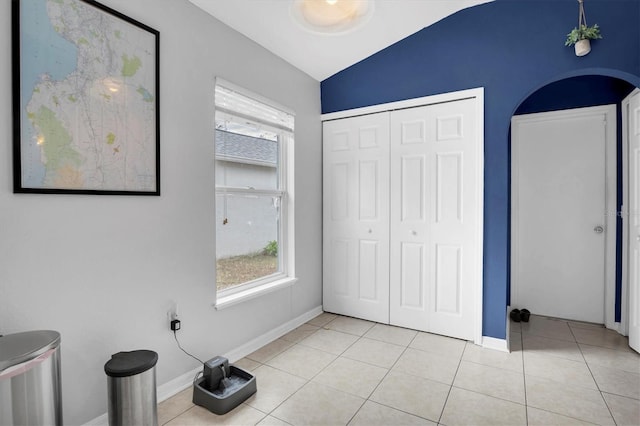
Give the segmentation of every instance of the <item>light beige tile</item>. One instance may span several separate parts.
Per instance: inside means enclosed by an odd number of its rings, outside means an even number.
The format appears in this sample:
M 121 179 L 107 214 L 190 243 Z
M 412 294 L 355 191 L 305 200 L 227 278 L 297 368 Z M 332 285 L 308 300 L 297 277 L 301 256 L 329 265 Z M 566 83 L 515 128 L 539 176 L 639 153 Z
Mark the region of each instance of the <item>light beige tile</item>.
M 512 352 L 503 352 L 496 350 L 484 348 L 468 341 L 462 359 L 464 361 L 474 362 L 479 364 L 501 368 L 522 373 L 523 371 L 523 358 L 522 351 L 512 348 Z
M 606 367 L 615 368 L 634 373 L 640 372 L 640 356 L 636 353 L 629 350 L 623 351 L 582 344 L 578 344 L 588 365 L 601 365 Z
M 591 365 L 590 369 L 600 390 L 609 393 L 637 399 L 640 399 L 640 373 L 634 373 L 613 368 L 596 365 Z
M 289 426 L 290 424 L 282 420 L 281 420 L 269 415 L 257 424 L 257 426 Z
M 615 331 L 604 328 L 573 328 L 573 333 L 577 342 L 594 346 L 599 346 L 614 349 L 629 350 L 628 338 L 621 335 Z
M 317 383 L 310 382 L 297 392 L 274 411 L 273 416 L 295 425 L 346 425 L 366 400 Z
M 418 332 L 414 330 L 382 324 L 376 324 L 363 336 L 368 338 L 394 344 L 401 346 L 408 346 L 411 342 Z
M 282 335 L 282 339 L 290 342 L 297 343 L 302 340 L 306 338 L 318 330 L 321 327 L 305 323 L 288 333 L 283 336 Z
M 331 313 L 323 312 L 323 313 L 317 316 L 311 320 L 306 323 L 315 326 L 322 327 L 324 326 L 339 316 L 336 315 Z
M 307 380 L 274 368 L 267 365 L 263 365 L 254 371 L 258 391 L 246 401 L 246 404 L 266 413 L 269 413 L 299 389 L 307 383 Z
M 520 333 L 513 333 L 513 331 L 510 335 L 509 347 L 511 351 L 521 351 L 523 347 L 522 344 L 522 334 Z
M 367 399 L 388 372 L 387 369 L 342 357 L 340 357 L 331 364 L 315 377 L 312 381 Z
M 349 426 L 388 426 L 392 425 L 397 426 L 436 426 L 437 423 L 388 407 L 382 405 L 368 400 L 349 423 Z
M 607 393 L 602 393 L 605 400 L 611 411 L 618 426 L 637 426 L 640 422 L 640 401 L 637 400 L 616 395 L 612 395 Z
M 374 326 L 373 322 L 363 320 L 349 317 L 340 316 L 335 319 L 329 323 L 324 326 L 325 329 L 328 329 L 342 332 L 359 336 L 363 336 L 366 332 Z
M 528 426 L 547 426 L 551 425 L 572 426 L 584 426 L 595 425 L 591 423 L 543 410 L 531 407 L 527 407 Z
M 254 352 L 248 355 L 247 354 L 247 358 L 260 363 L 265 363 L 269 360 L 293 346 L 293 343 L 282 339 L 277 339 Z
M 265 414 L 245 404 L 242 404 L 225 415 L 217 415 L 200 406 L 195 406 L 166 424 L 170 426 L 215 425 L 254 425 L 264 418 Z
M 568 324 L 572 330 L 576 328 L 598 329 L 603 329 L 605 325 L 601 324 L 591 323 L 587 322 L 573 321 L 567 321 Z
M 583 362 L 584 359 L 577 343 L 564 340 L 552 339 L 535 335 L 524 335 L 523 340 L 523 347 L 524 351 L 539 355 L 551 356 Z
M 259 367 L 259 366 L 263 364 L 247 358 L 243 358 L 231 364 L 242 369 L 246 371 L 252 371 Z
M 566 383 L 562 383 L 544 378 L 526 375 L 525 381 L 527 404 L 533 407 L 589 422 L 604 425 L 613 425 L 614 423 L 599 391 L 576 386 Z
M 391 371 L 385 378 L 369 399 L 389 407 L 436 422 L 438 421 L 445 403 L 450 387 L 450 386 L 419 377 Z
M 188 388 L 180 392 L 168 399 L 158 404 L 157 413 L 159 425 L 163 425 L 193 407 L 192 399 L 193 393 L 193 387 L 189 386 Z
M 507 400 L 521 404 L 525 404 L 524 379 L 522 373 L 515 372 L 511 371 L 469 362 L 463 361 L 460 365 L 453 384 L 456 387 L 484 394 L 490 396 Z
M 411 348 L 407 348 L 392 369 L 406 374 L 413 375 L 451 385 L 457 370 L 459 363 L 459 359 L 452 357 L 448 357 Z
M 299 342 L 299 344 L 327 352 L 337 355 L 341 354 L 349 347 L 358 340 L 358 336 L 331 330 L 320 329 L 308 337 Z
M 511 426 L 520 425 L 526 425 L 526 407 L 523 405 L 454 387 L 452 388 L 443 412 L 440 422 L 448 426 L 489 425 L 507 425 Z
M 348 349 L 341 356 L 386 368 L 391 368 L 405 349 L 404 347 L 388 343 L 366 338 L 361 338 Z
M 289 373 L 306 379 L 310 379 L 317 374 L 334 360 L 337 356 L 316 349 L 300 345 L 296 345 L 277 356 L 267 362 L 267 364 L 273 367 Z
M 409 346 L 416 349 L 441 355 L 459 360 L 461 357 L 467 342 L 463 340 L 427 333 L 419 332 Z
M 562 340 L 575 341 L 572 333 L 566 321 L 562 320 L 532 315 L 529 323 L 521 323 L 522 335 L 528 334 L 557 339 Z
M 563 383 L 570 383 L 576 386 L 592 389 L 598 389 L 585 361 L 575 361 L 561 358 L 539 355 L 525 351 L 524 356 L 524 368 L 525 374 L 545 378 Z

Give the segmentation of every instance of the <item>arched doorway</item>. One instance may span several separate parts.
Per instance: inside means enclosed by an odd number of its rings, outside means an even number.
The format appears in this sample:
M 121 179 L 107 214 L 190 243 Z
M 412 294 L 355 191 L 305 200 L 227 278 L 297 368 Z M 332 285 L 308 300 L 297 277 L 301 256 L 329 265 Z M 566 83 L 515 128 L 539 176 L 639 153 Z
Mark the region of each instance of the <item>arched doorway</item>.
M 611 233 L 613 245 L 607 249 L 607 255 L 615 260 L 607 272 L 607 278 L 605 316 L 602 323 L 623 333 L 626 327 L 618 327 L 622 317 L 622 296 L 623 292 L 622 273 L 622 219 L 619 213 L 623 201 L 622 186 L 623 182 L 622 169 L 623 159 L 621 119 L 621 103 L 625 97 L 631 93 L 639 83 L 635 77 L 622 76 L 614 71 L 601 71 L 591 73 L 587 71 L 582 75 L 567 76 L 548 83 L 534 90 L 519 104 L 514 112 L 514 116 L 613 104 L 617 110 L 615 123 L 609 123 L 616 126 L 614 155 L 613 174 L 615 196 L 613 204 L 603 214 L 615 215 L 611 219 L 611 225 L 607 231 Z M 518 280 L 514 278 L 514 260 L 514 241 L 512 237 L 511 242 L 512 285 Z M 512 306 L 514 301 L 514 288 L 510 288 L 510 297 Z M 563 268 L 562 259 L 559 259 L 558 268 Z M 512 195 L 512 219 L 514 209 Z M 575 155 L 574 160 L 581 156 Z M 516 303 L 522 303 L 521 299 Z

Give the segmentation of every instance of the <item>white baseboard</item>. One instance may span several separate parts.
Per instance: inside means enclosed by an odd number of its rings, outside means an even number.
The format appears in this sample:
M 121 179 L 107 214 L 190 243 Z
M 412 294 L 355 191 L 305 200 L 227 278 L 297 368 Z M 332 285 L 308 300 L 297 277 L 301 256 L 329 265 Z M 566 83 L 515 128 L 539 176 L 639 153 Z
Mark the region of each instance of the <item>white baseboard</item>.
M 322 313 L 322 307 L 319 306 L 288 322 L 283 324 L 280 326 L 237 348 L 230 351 L 223 356 L 228 359 L 230 363 L 236 362 L 237 361 L 257 350 L 269 343 L 279 338 Z
M 222 355 L 232 363 L 237 361 L 284 335 L 312 319 L 323 312 L 321 305 L 315 308 L 250 341 L 245 344 Z M 195 375 L 203 368 L 199 366 L 157 387 L 157 401 L 161 402 L 168 399 L 178 393 L 191 386 Z M 108 414 L 106 413 L 86 423 L 85 426 L 108 426 Z
M 202 366 L 199 366 L 157 387 L 157 401 L 161 402 L 173 396 L 183 390 L 187 388 L 193 384 L 193 380 L 197 373 L 202 371 Z
M 486 348 L 500 351 L 505 352 L 509 352 L 508 344 L 506 339 L 499 339 L 487 336 L 483 336 L 482 341 L 482 347 Z

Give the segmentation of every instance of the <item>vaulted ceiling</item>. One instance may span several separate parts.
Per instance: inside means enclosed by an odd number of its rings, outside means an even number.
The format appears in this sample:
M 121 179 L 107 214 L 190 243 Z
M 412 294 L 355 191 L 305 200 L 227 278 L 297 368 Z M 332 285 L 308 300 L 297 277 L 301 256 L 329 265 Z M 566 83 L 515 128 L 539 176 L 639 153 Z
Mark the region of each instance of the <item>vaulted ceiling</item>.
M 373 12 L 369 19 L 361 26 L 347 33 L 330 35 L 315 33 L 305 28 L 295 20 L 293 10 L 293 0 L 189 0 L 194 4 L 229 26 L 248 37 L 317 80 L 321 81 L 402 39 L 458 11 L 490 0 L 372 0 Z

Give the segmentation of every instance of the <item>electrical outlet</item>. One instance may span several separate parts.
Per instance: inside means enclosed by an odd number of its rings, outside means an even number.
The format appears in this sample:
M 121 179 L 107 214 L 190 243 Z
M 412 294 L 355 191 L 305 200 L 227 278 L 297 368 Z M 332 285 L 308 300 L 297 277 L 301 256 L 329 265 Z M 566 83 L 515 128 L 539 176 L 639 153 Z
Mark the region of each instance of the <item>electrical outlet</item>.
M 172 302 L 171 306 L 167 312 L 167 317 L 169 321 L 176 320 L 179 318 L 178 311 L 178 306 L 176 302 Z
M 178 306 L 176 302 L 172 302 L 170 307 L 168 311 L 167 312 L 167 319 L 170 324 L 170 328 L 173 332 L 180 329 L 180 323 L 178 313 Z

